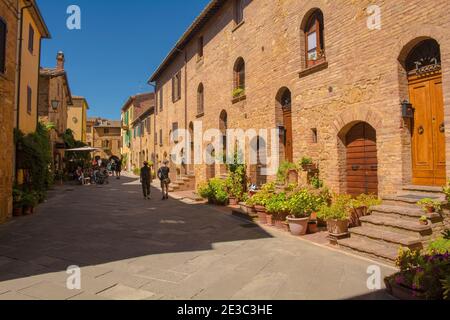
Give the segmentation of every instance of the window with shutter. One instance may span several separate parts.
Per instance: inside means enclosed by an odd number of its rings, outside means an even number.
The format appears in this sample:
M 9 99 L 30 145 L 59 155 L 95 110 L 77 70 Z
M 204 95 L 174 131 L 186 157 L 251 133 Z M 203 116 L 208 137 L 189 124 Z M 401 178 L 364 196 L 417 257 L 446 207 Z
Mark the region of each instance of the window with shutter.
M 164 97 L 163 93 L 164 95 L 163 87 L 161 87 L 159 94 L 159 101 L 160 99 L 159 103 L 160 105 L 159 107 L 160 111 L 163 111 L 163 105 Z
M 176 122 L 172 124 L 172 126 L 173 138 L 174 142 L 178 142 L 178 122 Z
M 27 111 L 30 115 L 32 111 L 32 90 L 28 85 L 27 88 Z
M 5 21 L 0 17 L 0 73 L 5 73 L 6 69 L 6 51 L 7 31 L 7 26 Z
M 324 20 L 322 12 L 318 9 L 312 13 L 309 19 L 305 29 L 306 56 L 307 67 L 310 67 L 325 61 L 325 57 L 324 32 Z
M 31 54 L 34 50 L 34 35 L 35 33 L 33 28 L 30 23 L 29 29 L 29 33 L 28 48 Z
M 203 36 L 200 36 L 198 40 L 198 58 L 199 60 L 203 57 L 204 53 L 204 40 Z
M 160 143 L 160 146 L 163 146 L 163 133 L 161 128 L 159 134 L 160 138 L 159 136 Z

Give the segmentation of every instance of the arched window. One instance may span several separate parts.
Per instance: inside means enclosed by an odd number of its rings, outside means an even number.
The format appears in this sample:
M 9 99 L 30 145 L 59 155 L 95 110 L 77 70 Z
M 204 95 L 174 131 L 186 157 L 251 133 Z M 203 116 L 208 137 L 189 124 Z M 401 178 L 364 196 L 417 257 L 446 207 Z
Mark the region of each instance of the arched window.
M 306 60 L 307 68 L 321 63 L 325 61 L 325 55 L 324 32 L 324 20 L 322 10 L 317 9 L 313 11 L 307 19 L 308 19 L 304 29 L 305 34 L 306 54 Z
M 234 86 L 233 97 L 238 97 L 245 94 L 245 63 L 243 59 L 244 58 L 239 58 L 236 62 L 234 66 Z
M 200 83 L 197 93 L 197 113 L 198 115 L 202 115 L 204 112 L 204 87 L 202 83 Z

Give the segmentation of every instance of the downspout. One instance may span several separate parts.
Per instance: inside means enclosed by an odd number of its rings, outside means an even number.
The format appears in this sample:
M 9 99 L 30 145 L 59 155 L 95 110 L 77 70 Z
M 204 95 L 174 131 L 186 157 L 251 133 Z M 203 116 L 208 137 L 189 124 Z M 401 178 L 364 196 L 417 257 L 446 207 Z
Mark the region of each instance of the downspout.
M 27 5 L 20 9 L 19 17 L 18 21 L 19 33 L 17 41 L 17 49 L 18 47 L 16 58 L 17 63 L 16 74 L 16 83 L 15 102 L 16 100 L 15 106 L 16 110 L 15 114 L 16 118 L 16 129 L 19 130 L 20 128 L 20 106 L 21 72 L 22 58 L 23 36 L 23 15 L 25 10 L 32 7 L 32 5 Z M 17 144 L 14 149 L 15 154 L 14 159 L 13 171 L 15 174 L 15 180 L 17 183 L 17 169 L 18 157 Z M 17 1 L 17 5 L 19 6 L 19 1 Z
M 17 65 L 17 69 L 16 100 L 16 125 L 17 129 L 21 129 L 19 128 L 20 118 L 20 104 L 21 74 L 22 59 L 23 37 L 23 14 L 25 10 L 32 7 L 32 5 L 28 5 L 26 6 L 21 8 L 19 16 L 19 35 L 18 42 Z
M 36 112 L 36 129 L 39 122 L 39 109 L 40 91 L 40 85 L 41 83 L 40 78 L 40 74 L 41 58 L 42 38 L 39 39 L 39 43 L 38 64 L 38 70 L 37 74 L 38 74 L 37 93 Z

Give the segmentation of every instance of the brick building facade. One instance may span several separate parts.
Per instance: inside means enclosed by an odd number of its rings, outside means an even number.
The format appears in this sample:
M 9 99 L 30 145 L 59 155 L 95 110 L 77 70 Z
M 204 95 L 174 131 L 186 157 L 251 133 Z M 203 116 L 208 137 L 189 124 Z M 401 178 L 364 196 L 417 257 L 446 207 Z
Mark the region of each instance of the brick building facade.
M 405 184 L 443 185 L 450 172 L 450 133 L 444 129 L 450 125 L 450 35 L 448 31 L 450 3 L 446 1 L 379 1 L 373 10 L 371 1 L 331 1 L 213 0 L 181 38 L 149 81 L 156 83 L 157 114 L 153 131 L 159 135 L 156 153 L 160 162 L 168 157 L 175 143 L 168 138 L 174 126 L 189 129 L 195 121 L 202 121 L 204 130 L 223 127 L 249 129 L 283 128 L 286 137 L 280 139 L 282 147 L 280 161 L 289 160 L 297 162 L 304 156 L 312 157 L 319 165 L 321 178 L 335 191 L 343 193 L 378 192 L 381 196 L 394 193 Z M 204 164 L 193 167 L 198 182 L 211 177 L 211 169 Z M 414 121 L 402 115 L 401 101 L 411 101 L 416 111 Z M 218 164 L 212 174 L 218 175 L 222 169 Z M 381 25 L 372 24 L 378 21 L 378 8 Z
M 14 176 L 13 171 L 13 162 L 14 148 L 13 141 L 14 115 L 15 99 L 16 77 L 16 69 L 17 65 L 16 58 L 18 26 L 16 13 L 17 11 L 17 1 L 0 1 L 0 107 L 0 144 L 2 148 L 0 155 L 0 223 L 11 217 L 12 209 L 12 188 Z
M 120 158 L 121 152 L 121 126 L 120 121 L 115 121 L 99 118 L 88 118 L 87 123 L 87 132 L 86 136 L 87 140 L 87 144 L 92 147 L 100 149 L 101 151 L 96 152 L 92 155 L 95 157 L 99 156 L 102 159 L 108 160 L 113 156 Z

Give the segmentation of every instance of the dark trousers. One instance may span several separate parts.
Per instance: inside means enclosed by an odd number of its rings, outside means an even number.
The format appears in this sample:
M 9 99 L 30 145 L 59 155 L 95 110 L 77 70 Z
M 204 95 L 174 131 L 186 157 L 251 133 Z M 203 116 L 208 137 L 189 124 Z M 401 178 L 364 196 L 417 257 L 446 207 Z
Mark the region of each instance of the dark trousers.
M 143 182 L 142 180 L 142 185 L 143 193 L 144 197 L 146 197 L 150 196 L 151 192 L 151 188 L 150 185 L 151 187 L 150 181 L 148 181 L 144 180 Z

